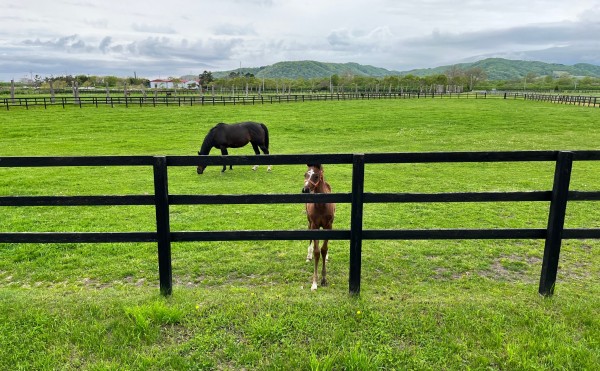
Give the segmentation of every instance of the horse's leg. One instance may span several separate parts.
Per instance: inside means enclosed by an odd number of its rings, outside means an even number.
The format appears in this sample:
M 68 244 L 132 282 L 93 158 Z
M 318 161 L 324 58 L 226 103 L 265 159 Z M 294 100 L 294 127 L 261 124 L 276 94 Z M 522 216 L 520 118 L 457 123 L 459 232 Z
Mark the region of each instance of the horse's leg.
M 327 285 L 326 272 L 326 267 L 328 251 L 328 240 L 324 240 L 321 249 L 321 255 L 323 260 L 322 265 L 322 271 L 321 276 L 322 274 L 321 285 L 323 286 Z
M 255 142 L 251 142 L 253 149 L 255 153 L 255 155 L 260 155 L 260 152 L 258 146 Z M 254 165 L 252 168 L 253 171 L 256 171 L 258 169 L 259 165 Z
M 223 156 L 228 155 L 228 152 L 226 148 L 221 148 L 221 153 Z M 222 173 L 226 171 L 226 165 L 223 165 L 222 172 Z M 232 166 L 230 164 L 230 170 L 232 170 Z
M 325 286 L 326 285 L 327 285 L 326 273 L 327 269 L 326 268 L 326 264 L 328 261 L 328 240 L 323 240 L 322 246 L 320 251 L 322 259 L 323 259 L 322 266 L 322 274 L 321 285 Z M 327 224 L 323 225 L 323 229 L 326 230 L 331 230 L 332 228 L 332 221 L 328 221 Z
M 308 246 L 306 261 L 307 262 L 311 261 L 313 257 L 313 252 L 314 240 L 310 240 L 310 242 Z
M 269 152 L 268 148 L 264 145 L 261 145 L 259 146 L 263 153 L 263 154 L 268 155 L 269 153 Z M 268 165 L 267 170 L 268 171 L 270 172 L 272 169 L 272 165 Z
M 309 240 L 309 244 L 307 249 L 307 253 L 306 262 L 308 262 L 312 260 L 313 256 L 313 252 L 314 240 Z M 309 216 L 309 205 L 305 203 L 305 213 L 307 214 L 308 224 L 308 229 L 312 229 L 312 223 Z
M 319 241 L 318 240 L 314 240 L 313 254 L 314 260 L 314 267 L 311 291 L 313 291 L 317 289 L 318 272 L 318 266 L 320 255 L 319 245 Z

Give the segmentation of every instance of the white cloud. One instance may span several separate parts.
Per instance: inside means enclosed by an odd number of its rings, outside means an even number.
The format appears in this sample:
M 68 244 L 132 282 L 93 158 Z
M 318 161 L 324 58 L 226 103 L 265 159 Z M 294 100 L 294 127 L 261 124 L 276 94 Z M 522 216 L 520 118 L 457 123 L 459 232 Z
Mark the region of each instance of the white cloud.
M 176 30 L 172 27 L 168 25 L 154 24 L 149 24 L 141 23 L 143 24 L 135 23 L 132 26 L 134 31 L 145 33 L 162 34 L 177 34 Z
M 597 36 L 600 30 L 600 1 L 578 0 L 569 1 L 547 0 L 489 2 L 478 0 L 469 0 L 458 3 L 448 0 L 425 0 L 417 2 L 401 2 L 393 0 L 224 0 L 216 4 L 213 0 L 182 1 L 131 0 L 125 5 L 122 1 L 106 0 L 99 2 L 68 0 L 47 1 L 26 0 L 3 7 L 0 22 L 0 80 L 18 78 L 31 72 L 42 75 L 73 73 L 130 75 L 135 68 L 139 76 L 153 77 L 211 70 L 222 70 L 245 66 L 262 66 L 285 60 L 315 60 L 331 62 L 354 62 L 399 70 L 455 63 L 476 56 L 518 55 L 525 59 L 538 58 L 551 62 L 570 63 L 583 62 L 600 64 Z

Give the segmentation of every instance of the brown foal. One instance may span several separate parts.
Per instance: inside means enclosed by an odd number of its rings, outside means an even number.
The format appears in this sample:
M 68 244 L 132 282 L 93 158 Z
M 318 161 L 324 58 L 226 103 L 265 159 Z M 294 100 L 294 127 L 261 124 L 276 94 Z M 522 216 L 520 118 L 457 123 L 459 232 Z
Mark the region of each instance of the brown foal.
M 306 203 L 306 210 L 309 227 L 309 229 L 332 229 L 335 211 L 335 203 Z M 326 264 L 328 256 L 328 240 L 324 240 L 321 248 L 319 249 L 319 240 L 312 240 L 308 247 L 307 261 L 314 259 L 314 269 L 311 290 L 317 290 L 318 270 L 318 265 L 320 257 L 322 258 L 322 274 L 321 285 L 327 285 L 326 274 Z M 324 174 L 322 165 L 318 164 L 307 164 L 308 168 L 305 174 L 305 179 L 304 186 L 302 190 L 303 193 L 331 193 L 331 187 L 324 179 Z

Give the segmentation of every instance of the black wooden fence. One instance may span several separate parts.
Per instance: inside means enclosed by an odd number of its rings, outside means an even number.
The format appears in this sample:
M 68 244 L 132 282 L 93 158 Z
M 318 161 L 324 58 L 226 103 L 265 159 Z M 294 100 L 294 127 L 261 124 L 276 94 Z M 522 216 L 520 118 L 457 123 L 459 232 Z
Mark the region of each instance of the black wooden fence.
M 58 243 L 157 242 L 161 294 L 168 295 L 172 293 L 171 242 L 194 241 L 284 240 L 331 239 L 333 240 L 350 240 L 349 291 L 357 295 L 360 290 L 362 240 L 504 239 L 545 239 L 545 247 L 538 292 L 543 295 L 553 295 L 562 239 L 600 239 L 600 229 L 564 229 L 567 201 L 600 201 L 600 191 L 569 191 L 572 161 L 600 161 L 600 151 L 518 151 L 514 152 L 459 152 L 288 155 L 250 156 L 115 156 L 93 157 L 0 157 L 0 167 L 112 166 L 153 166 L 155 195 L 93 196 L 0 196 L 0 206 L 73 206 L 114 205 L 156 205 L 156 232 L 81 232 L 75 233 L 53 232 L 0 232 L 0 243 Z M 535 162 L 551 161 L 556 163 L 552 190 L 519 192 L 424 193 L 364 193 L 365 164 L 400 163 L 515 162 Z M 278 165 L 303 164 L 311 162 L 353 165 L 351 193 L 317 194 L 205 195 L 174 195 L 169 193 L 167 169 L 172 166 L 273 164 Z M 437 229 L 415 230 L 363 230 L 363 204 L 369 203 L 446 202 L 508 202 L 522 202 L 550 202 L 547 229 Z M 326 202 L 351 203 L 351 224 L 349 230 L 265 230 L 243 231 L 171 231 L 169 206 L 199 204 L 264 204 Z
M 255 95 L 231 95 L 175 96 L 171 95 L 157 96 L 130 96 L 100 97 L 86 96 L 77 98 L 72 96 L 51 98 L 47 97 L 30 97 L 0 98 L 0 105 L 9 111 L 11 107 L 23 107 L 27 110 L 31 107 L 42 107 L 47 108 L 52 106 L 73 107 L 91 107 L 110 106 L 139 107 L 217 105 L 248 105 L 319 101 L 365 100 L 388 99 L 438 99 L 443 98 L 484 99 L 490 96 L 485 92 L 459 93 L 415 93 L 411 92 L 399 93 L 367 93 L 301 94 Z
M 583 96 L 580 95 L 578 96 L 571 95 L 553 94 L 525 93 L 522 97 L 526 100 L 530 100 L 543 101 L 560 104 L 576 105 L 580 106 L 593 107 L 600 107 L 600 99 L 596 96 L 587 95 Z
M 518 99 L 544 101 L 561 104 L 566 104 L 590 107 L 600 107 L 600 99 L 595 96 L 582 96 L 512 92 L 494 92 L 490 93 L 484 91 L 480 92 L 458 93 L 421 93 L 415 92 L 393 93 L 364 93 L 306 94 L 254 95 L 219 95 L 213 96 L 209 95 L 197 96 L 190 95 L 174 96 L 170 95 L 158 96 L 128 96 L 102 97 L 86 96 L 76 98 L 72 96 L 51 98 L 47 97 L 28 97 L 0 98 L 0 106 L 8 110 L 15 108 L 54 107 L 80 107 L 78 108 L 108 106 L 113 107 L 170 107 L 217 105 L 227 106 L 238 105 L 256 105 L 320 101 L 370 100 L 393 99 L 489 99 Z

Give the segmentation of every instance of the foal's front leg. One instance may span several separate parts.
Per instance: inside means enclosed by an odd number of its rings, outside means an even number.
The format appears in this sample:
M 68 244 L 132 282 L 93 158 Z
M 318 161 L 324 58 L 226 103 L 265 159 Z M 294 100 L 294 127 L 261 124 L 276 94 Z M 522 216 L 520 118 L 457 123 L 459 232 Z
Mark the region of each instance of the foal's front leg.
M 314 260 L 314 267 L 311 291 L 315 291 L 317 289 L 318 271 L 318 266 L 320 255 L 319 245 L 319 241 L 318 240 L 314 240 L 313 254 Z
M 306 262 L 308 262 L 312 260 L 313 258 L 313 252 L 314 240 L 310 240 L 310 242 L 308 246 L 307 253 Z

